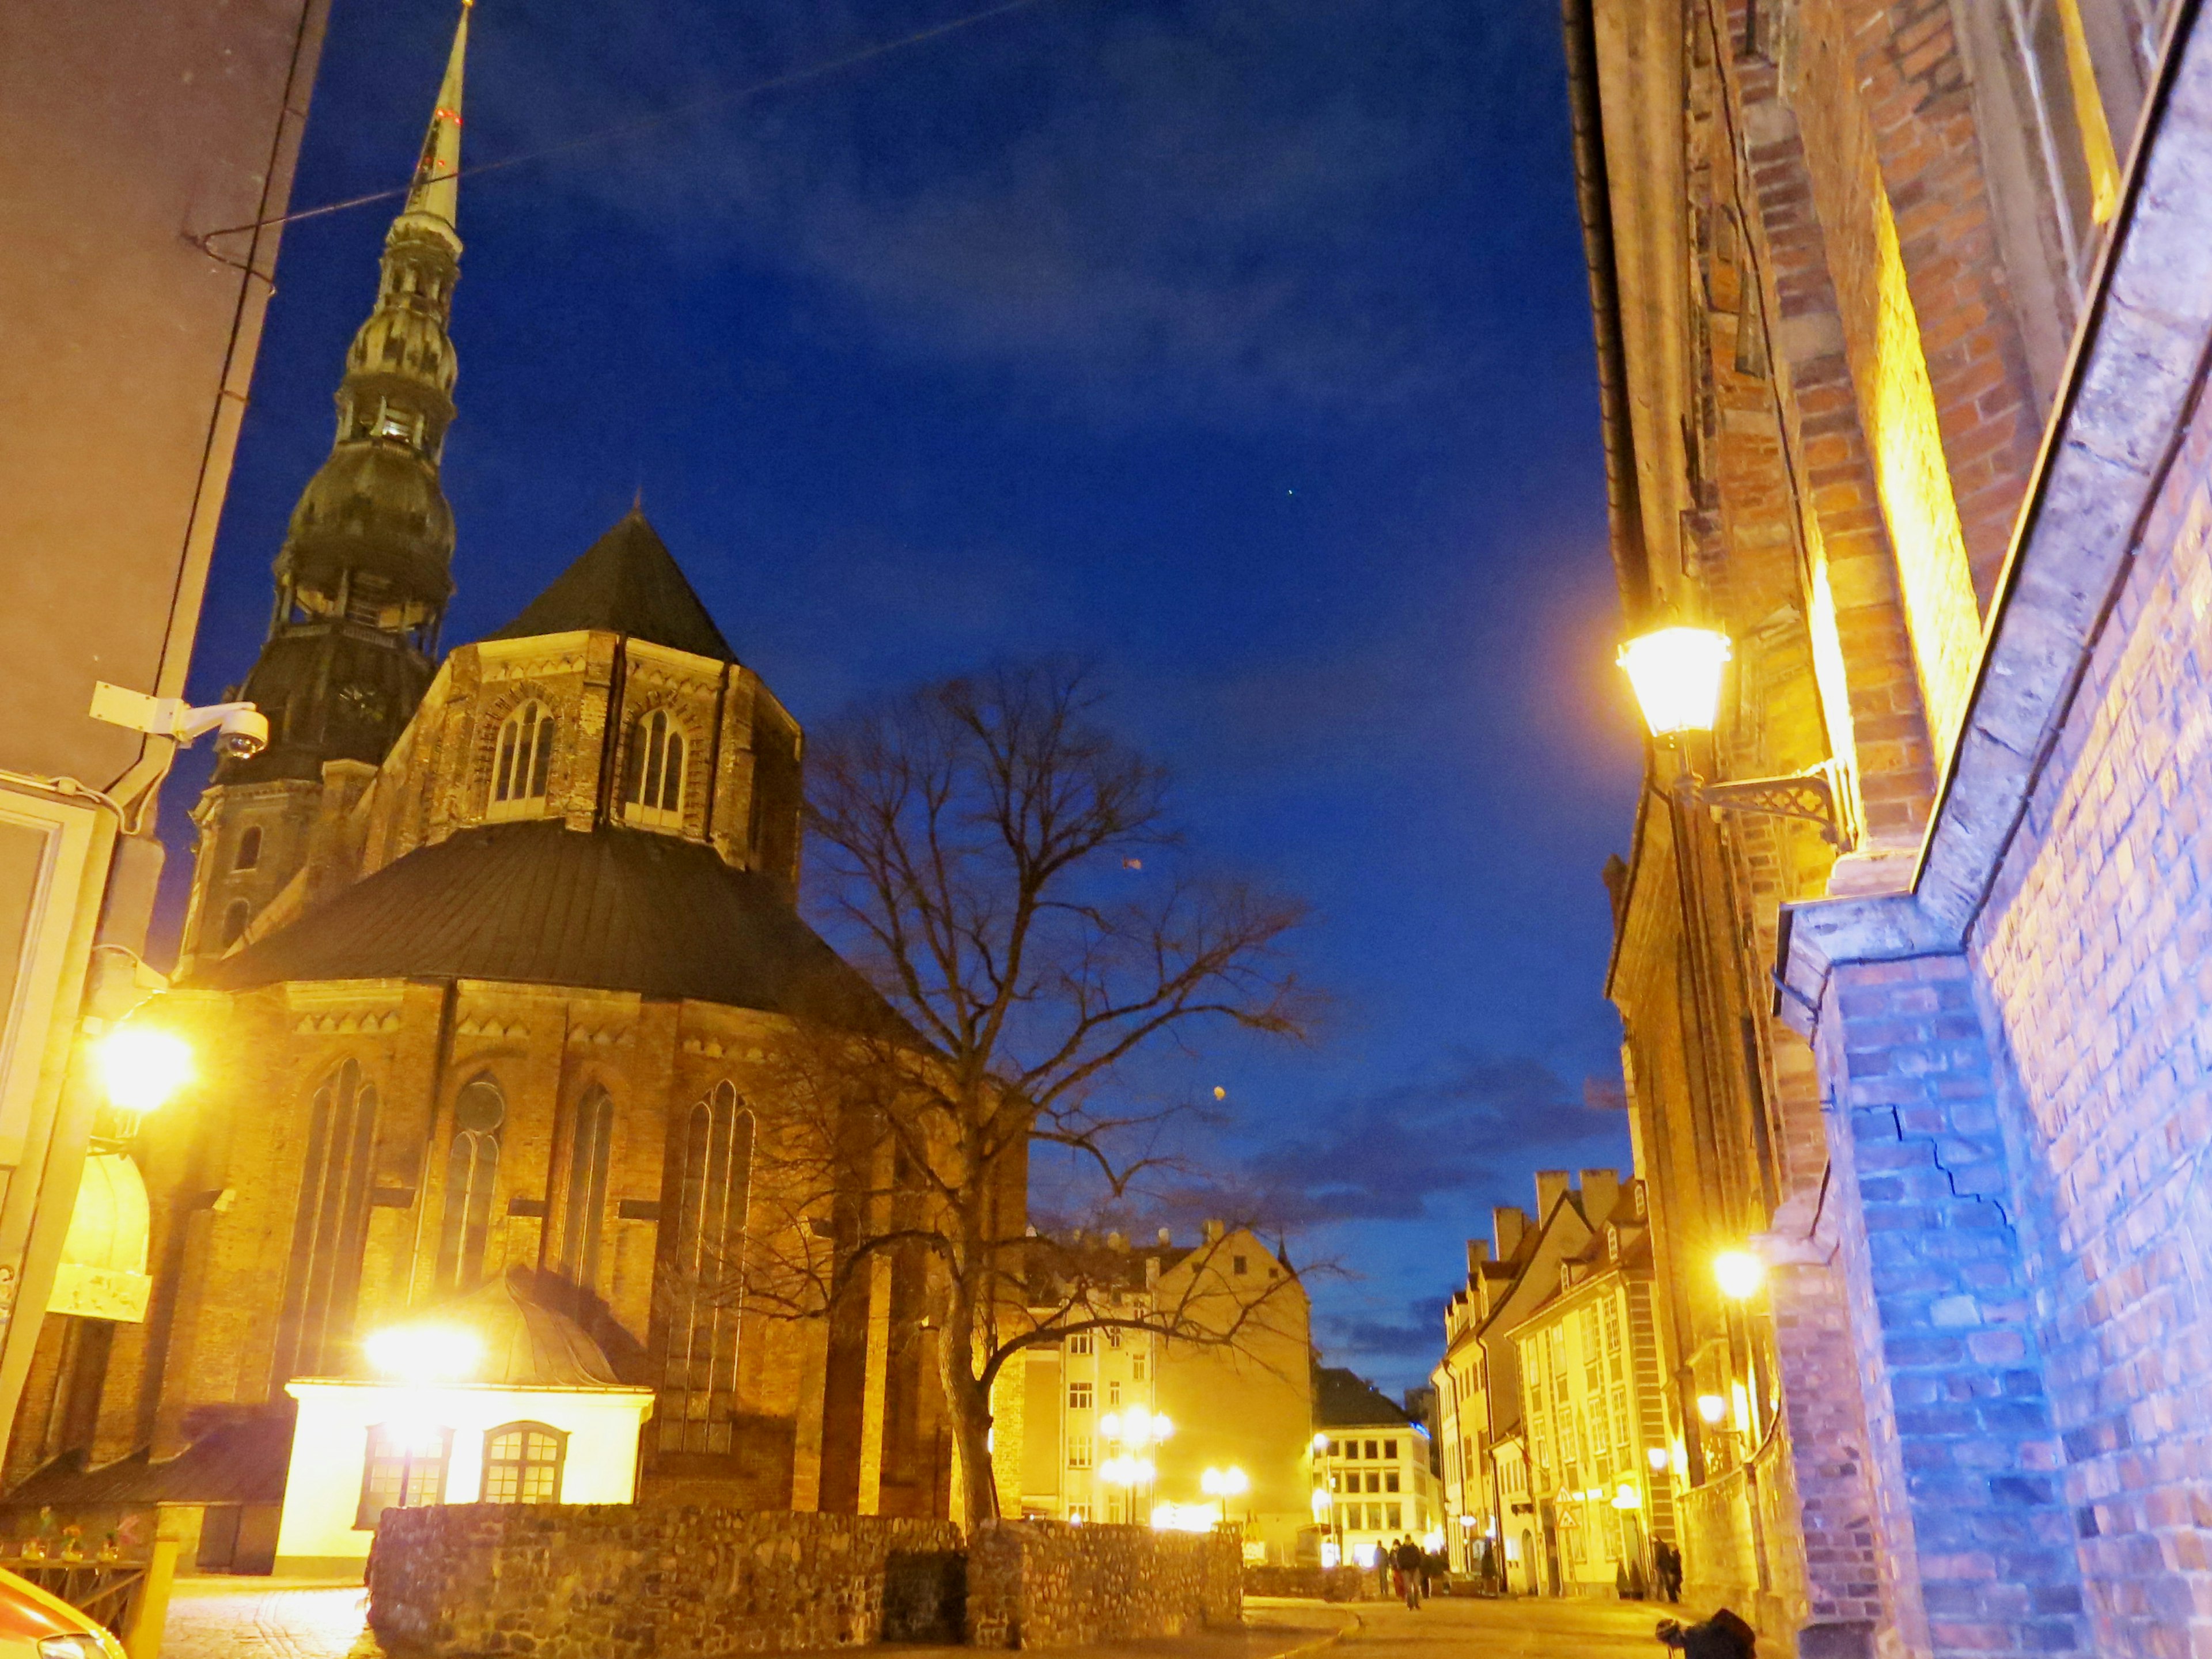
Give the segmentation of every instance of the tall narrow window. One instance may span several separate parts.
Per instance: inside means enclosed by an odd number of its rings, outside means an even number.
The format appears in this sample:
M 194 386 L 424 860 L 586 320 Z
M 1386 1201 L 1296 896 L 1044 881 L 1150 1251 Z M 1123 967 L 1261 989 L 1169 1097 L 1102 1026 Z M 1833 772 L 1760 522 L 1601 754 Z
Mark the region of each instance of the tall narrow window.
M 456 1098 L 453 1133 L 448 1156 L 437 1279 L 441 1287 L 465 1291 L 481 1279 L 491 1216 L 504 1113 L 504 1097 L 489 1075 L 479 1075 L 465 1084 Z
M 497 1504 L 549 1504 L 559 1502 L 567 1434 L 544 1423 L 520 1421 L 490 1430 L 486 1436 L 481 1502 Z
M 533 700 L 521 704 L 501 726 L 495 751 L 489 816 L 498 818 L 533 816 L 541 809 L 547 790 L 554 722 L 542 704 Z
M 672 1304 L 662 1395 L 657 1417 L 663 1450 L 726 1454 L 734 1449 L 737 1358 L 741 1313 L 742 1256 L 748 1203 L 754 1126 L 752 1113 L 742 1108 L 732 1086 L 726 1082 L 690 1110 L 685 1121 L 679 1171 L 677 1223 L 666 1265 Z
M 443 1503 L 453 1431 L 453 1428 L 380 1424 L 370 1427 L 362 1486 L 354 1526 L 356 1530 L 375 1530 L 386 1509 L 416 1507 Z
M 261 855 L 264 831 L 259 826 L 248 826 L 240 833 L 234 859 L 234 869 L 240 871 L 252 870 L 258 866 Z
M 686 744 L 682 730 L 662 709 L 642 714 L 632 726 L 624 793 L 625 815 L 630 821 L 658 827 L 681 827 Z
M 232 901 L 226 908 L 221 930 L 220 944 L 226 950 L 241 937 L 251 919 L 251 904 L 243 898 Z
M 374 1086 L 363 1079 L 359 1064 L 349 1059 L 319 1087 L 311 1104 L 284 1301 L 279 1320 L 276 1381 L 334 1371 L 351 1332 L 365 1236 L 377 1100 Z
M 605 1089 L 594 1085 L 579 1102 L 574 1115 L 569 1152 L 560 1262 L 562 1274 L 581 1291 L 591 1291 L 597 1283 L 603 1217 L 605 1203 L 614 1111 L 612 1100 Z

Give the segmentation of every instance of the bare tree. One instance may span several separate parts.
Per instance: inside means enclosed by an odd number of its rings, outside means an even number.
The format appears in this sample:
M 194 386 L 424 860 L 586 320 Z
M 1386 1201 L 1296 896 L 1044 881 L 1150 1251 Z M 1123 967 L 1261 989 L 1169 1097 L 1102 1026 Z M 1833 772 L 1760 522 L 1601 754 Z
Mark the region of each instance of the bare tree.
M 1181 1105 L 1150 1099 L 1137 1063 L 1158 1046 L 1192 1040 L 1206 1026 L 1291 1038 L 1302 1031 L 1301 994 L 1283 947 L 1303 908 L 1243 884 L 1190 875 L 1168 817 L 1163 772 L 1102 729 L 1095 696 L 1079 669 L 1053 662 L 948 680 L 872 708 L 821 734 L 808 753 L 811 882 L 825 929 L 882 993 L 883 1018 L 799 1025 L 776 1055 L 778 1108 L 798 1125 L 758 1165 L 743 1293 L 757 1311 L 819 1317 L 845 1304 L 885 1261 L 917 1262 L 969 1517 L 998 1512 L 989 1454 L 992 1383 L 1024 1348 L 1085 1330 L 1131 1326 L 1188 1341 L 1242 1342 L 1290 1274 L 1255 1294 L 1223 1301 L 1217 1274 L 1183 1273 L 1170 1294 L 1132 1295 L 1131 1255 L 1084 1238 L 1042 1239 L 1025 1230 L 1030 1148 L 1048 1144 L 1079 1163 L 1107 1201 L 1122 1201 L 1143 1171 L 1161 1166 L 1161 1126 Z

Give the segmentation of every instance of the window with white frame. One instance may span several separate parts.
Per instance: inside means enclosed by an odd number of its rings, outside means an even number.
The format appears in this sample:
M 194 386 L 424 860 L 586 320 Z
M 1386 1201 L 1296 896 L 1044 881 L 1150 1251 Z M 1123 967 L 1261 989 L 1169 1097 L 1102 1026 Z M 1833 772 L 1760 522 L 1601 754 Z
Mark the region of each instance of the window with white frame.
M 451 1427 L 419 1428 L 412 1425 L 376 1425 L 369 1429 L 362 1490 L 354 1525 L 356 1530 L 375 1530 L 386 1509 L 417 1507 L 443 1503 L 453 1432 Z
M 486 1435 L 481 1501 L 494 1504 L 547 1504 L 558 1503 L 568 1435 L 550 1425 L 535 1421 L 511 1423 L 491 1430 Z
M 1070 1354 L 1086 1355 L 1093 1352 L 1093 1340 L 1091 1334 L 1085 1332 L 1072 1334 L 1066 1340 L 1066 1350 Z
M 681 726 L 664 710 L 655 709 L 640 716 L 632 725 L 623 796 L 623 816 L 632 823 L 655 828 L 681 828 L 688 742 Z
M 1092 1408 L 1094 1397 L 1093 1385 L 1088 1382 L 1073 1382 L 1068 1386 L 1068 1406 L 1071 1410 L 1089 1410 Z
M 1069 1437 L 1067 1443 L 1067 1465 L 1072 1469 L 1089 1469 L 1092 1463 L 1092 1437 L 1086 1434 L 1075 1434 Z
M 495 741 L 488 817 L 495 819 L 541 816 L 547 792 L 554 728 L 551 715 L 540 702 L 530 699 L 512 712 L 502 723 Z

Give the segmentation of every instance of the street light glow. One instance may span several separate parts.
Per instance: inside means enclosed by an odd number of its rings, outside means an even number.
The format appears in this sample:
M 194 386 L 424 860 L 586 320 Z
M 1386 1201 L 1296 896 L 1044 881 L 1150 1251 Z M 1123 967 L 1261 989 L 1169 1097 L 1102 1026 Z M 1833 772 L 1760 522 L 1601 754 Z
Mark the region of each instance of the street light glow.
M 1723 1294 L 1733 1300 L 1743 1300 L 1755 1294 L 1764 1282 L 1765 1266 L 1756 1255 L 1746 1250 L 1732 1249 L 1720 1253 L 1712 1262 L 1715 1276 Z
M 473 1371 L 482 1358 L 482 1345 L 473 1333 L 451 1327 L 434 1325 L 412 1325 L 390 1328 L 370 1335 L 363 1347 L 374 1368 L 398 1381 L 418 1386 L 460 1380 Z
M 1642 1506 L 1638 1487 L 1632 1483 L 1625 1481 L 1620 1484 L 1612 1499 L 1612 1506 L 1618 1510 L 1626 1511 L 1638 1510 Z
M 1329 1443 L 1329 1437 L 1324 1433 L 1316 1433 L 1313 1437 L 1311 1443 L 1312 1450 L 1317 1455 L 1326 1455 Z
M 1717 630 L 1686 626 L 1663 628 L 1626 642 L 1619 654 L 1618 664 L 1627 674 L 1648 727 L 1654 736 L 1663 737 L 1689 732 L 1711 731 L 1715 724 L 1723 671 L 1732 653 L 1729 639 Z
M 1670 1460 L 1668 1449 L 1665 1446 L 1654 1445 L 1647 1449 L 1647 1460 L 1654 1474 L 1664 1472 L 1667 1468 Z
M 1711 1394 L 1701 1394 L 1697 1398 L 1697 1408 L 1700 1419 L 1707 1424 L 1719 1424 L 1726 1413 L 1726 1402 L 1721 1395 Z
M 1249 1477 L 1240 1468 L 1233 1466 L 1226 1469 L 1206 1468 L 1201 1474 L 1200 1488 L 1202 1492 L 1211 1497 L 1230 1497 L 1242 1494 L 1249 1490 Z
M 99 1043 L 98 1058 L 103 1086 L 111 1103 L 119 1109 L 141 1115 L 158 1109 L 193 1078 L 191 1047 L 175 1033 L 155 1027 L 122 1024 L 110 1030 Z

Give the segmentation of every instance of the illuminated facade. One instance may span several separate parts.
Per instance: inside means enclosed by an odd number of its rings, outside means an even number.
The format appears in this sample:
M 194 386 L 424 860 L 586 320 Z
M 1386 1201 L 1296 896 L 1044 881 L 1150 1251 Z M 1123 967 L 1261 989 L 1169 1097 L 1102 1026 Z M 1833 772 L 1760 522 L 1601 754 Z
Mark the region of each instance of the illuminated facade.
M 326 20 L 325 0 L 275 0 L 251 8 L 187 8 L 145 21 L 111 9 L 62 4 L 11 8 L 0 61 L 0 194 L 10 205 L 0 281 L 15 298 L 0 375 L 0 437 L 8 482 L 0 505 L 0 652 L 9 665 L 9 719 L 0 734 L 0 934 L 7 939 L 0 1040 L 0 1423 L 10 1423 L 40 1346 L 100 1346 L 115 1325 L 134 1323 L 133 1298 L 67 1267 L 143 1278 L 106 1212 L 88 1218 L 96 1261 L 71 1212 L 100 1103 L 85 1049 L 160 981 L 141 964 L 164 854 L 154 825 L 175 742 L 86 717 L 100 681 L 167 699 L 184 694 L 209 567 L 254 368 Z M 94 1207 L 122 1195 L 115 1167 L 91 1163 Z M 37 1459 L 45 1437 L 36 1432 L 9 1460 Z
M 1725 633 L 1734 657 L 1705 726 L 1659 721 L 1626 857 L 1608 871 L 1616 934 L 1607 990 L 1621 1012 L 1636 1168 L 1649 1183 L 1655 1324 L 1681 1475 L 1674 1500 L 1690 1600 L 1735 1606 L 1777 1646 L 1843 1656 L 2181 1652 L 2204 1597 L 2205 1419 L 2192 1366 L 2207 1330 L 2197 1158 L 2207 1126 L 2200 905 L 2207 438 L 2199 412 L 2208 325 L 2203 105 L 2212 57 L 2196 10 L 2154 0 L 2008 0 L 1945 6 L 1574 0 L 1566 37 L 1605 429 L 1613 556 L 1629 636 L 1690 624 Z M 1726 791 L 1778 779 L 1802 786 L 1759 805 Z
M 801 731 L 728 643 L 651 526 L 633 510 L 500 631 L 434 659 L 453 539 L 438 476 L 455 371 L 447 327 L 460 247 L 454 221 L 465 12 L 406 208 L 388 235 L 376 303 L 349 353 L 331 457 L 306 488 L 278 562 L 276 615 L 249 685 L 269 702 L 273 739 L 263 756 L 224 765 L 203 804 L 185 973 L 134 1022 L 184 1039 L 198 1075 L 138 1135 L 126 1162 L 143 1175 L 150 1286 L 113 1271 L 130 1194 L 109 1194 L 107 1231 L 83 1239 L 82 1295 L 149 1293 L 144 1317 L 57 1321 L 24 1395 L 6 1503 L 19 1509 L 202 1508 L 201 1568 L 320 1571 L 361 1559 L 387 1503 L 653 1499 L 917 1516 L 946 1513 L 952 1476 L 919 1262 L 890 1263 L 826 1318 L 776 1317 L 744 1295 L 745 1264 L 764 1253 L 827 1263 L 834 1209 L 866 1181 L 799 1174 L 818 1141 L 848 1139 L 783 1100 L 769 1054 L 793 1024 L 898 1034 L 883 1002 L 798 917 Z M 380 1364 L 371 1339 L 414 1328 L 459 1334 L 481 1352 L 434 1387 Z
M 1321 1366 L 1316 1370 L 1314 1465 L 1316 1489 L 1328 1494 L 1329 1533 L 1326 1543 L 1337 1561 L 1374 1566 L 1377 1552 L 1409 1535 L 1430 1553 L 1444 1549 L 1443 1490 L 1432 1473 L 1429 1431 L 1389 1397 L 1348 1370 Z
M 1027 1351 L 999 1394 L 997 1460 L 1003 1504 L 1024 1515 L 1083 1522 L 1193 1528 L 1228 1521 L 1242 1527 L 1248 1559 L 1291 1565 L 1316 1539 L 1309 1465 L 1314 1430 L 1309 1304 L 1304 1286 L 1274 1249 L 1252 1233 L 1209 1222 L 1196 1246 L 1177 1246 L 1166 1233 L 1152 1246 L 1133 1246 L 1115 1234 L 1107 1249 L 1127 1261 L 1116 1291 L 1097 1305 L 1100 1316 L 1152 1321 L 1158 1329 L 1101 1328 Z M 1183 1324 L 1237 1334 L 1224 1343 L 1178 1340 L 1163 1331 Z M 1032 1315 L 1048 1323 L 1054 1310 L 1039 1306 Z

